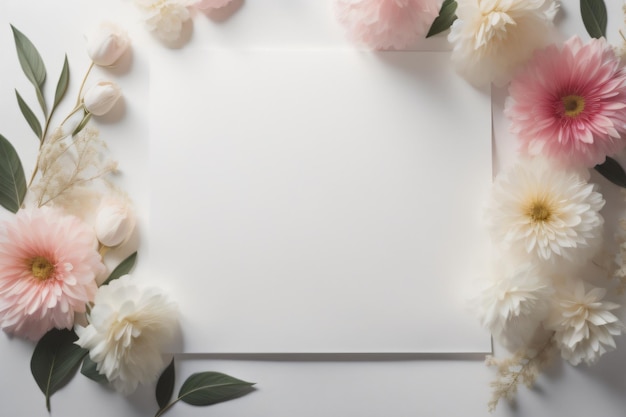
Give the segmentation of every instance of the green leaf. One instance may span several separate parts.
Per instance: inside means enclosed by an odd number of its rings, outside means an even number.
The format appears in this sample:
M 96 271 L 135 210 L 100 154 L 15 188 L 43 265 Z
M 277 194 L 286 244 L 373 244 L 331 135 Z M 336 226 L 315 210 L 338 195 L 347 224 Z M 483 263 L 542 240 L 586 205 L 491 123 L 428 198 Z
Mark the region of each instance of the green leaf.
M 11 26 L 13 33 L 19 61 L 24 73 L 26 76 L 36 88 L 41 89 L 46 79 L 46 69 L 40 54 L 30 40 L 21 32 L 12 25 Z
M 54 102 L 52 112 L 55 109 L 63 98 L 67 90 L 69 83 L 69 77 L 70 77 L 68 60 L 66 54 L 65 56 L 64 63 L 56 88 Z
M 175 363 L 173 358 L 171 362 L 162 373 L 157 383 L 155 392 L 157 403 L 162 411 L 166 406 L 167 406 L 172 397 L 174 391 L 175 377 Z
M 442 5 L 438 16 L 433 22 L 426 36 L 426 38 L 433 36 L 442 32 L 448 29 L 457 18 L 455 14 L 458 5 L 456 0 L 445 0 Z
M 137 256 L 137 252 L 135 252 L 129 256 L 118 265 L 112 272 L 109 276 L 103 283 L 102 285 L 107 285 L 112 281 L 119 278 L 124 275 L 128 274 L 132 269 L 135 265 Z
M 18 155 L 14 148 L 11 144 L 4 136 L 0 135 L 0 205 L 14 213 L 18 211 L 26 194 L 27 186 L 23 168 Z
M 42 130 L 41 125 L 34 113 L 23 99 L 17 90 L 15 90 L 16 95 L 19 107 L 24 117 L 29 125 L 40 141 L 42 140 Z
M 620 164 L 615 160 L 607 156 L 605 162 L 594 167 L 595 170 L 612 183 L 621 187 L 626 188 L 626 173 Z
M 48 411 L 50 411 L 50 397 L 64 385 L 68 382 L 75 373 L 80 362 L 88 352 L 74 343 L 78 338 L 74 331 L 65 329 L 61 330 L 57 329 L 52 329 L 42 337 L 36 346 L 31 359 L 31 372 L 37 384 L 46 397 L 46 406 Z
M 185 381 L 179 391 L 178 400 L 182 401 L 191 405 L 200 406 L 210 405 L 240 397 L 252 391 L 253 383 L 246 382 L 218 372 L 203 372 L 193 374 Z
M 97 369 L 97 364 L 91 360 L 89 356 L 85 356 L 80 372 L 85 376 L 90 379 L 96 382 L 103 384 L 108 384 L 108 380 L 105 375 L 101 374 Z
M 79 124 L 77 126 L 72 133 L 72 136 L 74 136 L 81 132 L 88 123 L 90 120 L 92 116 L 92 114 L 87 112 L 88 113 L 85 113 L 83 118 Z
M 19 62 L 25 75 L 35 88 L 37 98 L 46 117 L 47 111 L 43 94 L 42 88 L 45 82 L 46 76 L 46 71 L 44 63 L 38 51 L 29 39 L 21 32 L 11 24 Z
M 603 0 L 580 0 L 580 8 L 583 22 L 586 29 L 590 36 L 594 38 L 606 37 L 607 17 L 607 11 L 606 6 Z

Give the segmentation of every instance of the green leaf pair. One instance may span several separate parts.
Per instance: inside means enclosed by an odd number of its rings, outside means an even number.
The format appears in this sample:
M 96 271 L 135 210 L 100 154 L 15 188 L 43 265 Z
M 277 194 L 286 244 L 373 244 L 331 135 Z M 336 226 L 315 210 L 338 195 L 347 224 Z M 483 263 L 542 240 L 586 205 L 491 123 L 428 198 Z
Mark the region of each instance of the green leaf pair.
M 206 406 L 238 398 L 252 391 L 254 383 L 249 383 L 219 372 L 207 372 L 195 373 L 185 380 L 179 391 L 178 396 L 174 401 L 170 403 L 173 394 L 175 382 L 175 364 L 174 359 L 163 372 L 157 384 L 156 391 L 156 399 L 160 408 L 154 417 L 158 417 L 162 415 L 177 402 L 181 401 L 194 406 Z
M 42 143 L 46 134 L 48 124 L 52 115 L 66 94 L 69 83 L 70 72 L 67 56 L 65 56 L 63 67 L 56 88 L 52 110 L 48 115 L 43 89 L 46 78 L 46 69 L 41 56 L 31 41 L 20 31 L 11 25 L 19 62 L 24 74 L 34 87 L 38 101 L 44 114 L 45 123 L 43 127 L 35 114 L 17 90 L 15 90 L 18 106 L 28 125 Z M 4 136 L 0 135 L 0 205 L 15 214 L 21 206 L 27 190 L 27 185 L 22 164 L 18 155 L 13 146 Z

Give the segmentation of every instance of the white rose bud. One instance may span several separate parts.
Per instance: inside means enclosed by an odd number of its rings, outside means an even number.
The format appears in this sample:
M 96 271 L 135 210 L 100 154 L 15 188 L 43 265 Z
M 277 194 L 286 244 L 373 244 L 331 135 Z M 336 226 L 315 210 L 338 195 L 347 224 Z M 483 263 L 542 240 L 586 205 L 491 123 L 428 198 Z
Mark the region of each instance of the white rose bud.
M 87 52 L 92 61 L 97 65 L 102 66 L 111 66 L 115 64 L 128 48 L 130 44 L 130 40 L 126 32 L 113 23 L 107 22 L 103 22 L 87 36 Z
M 120 245 L 128 239 L 133 231 L 135 226 L 135 216 L 127 201 L 119 198 L 111 198 L 102 202 L 98 211 L 95 223 L 95 232 L 98 239 L 104 246 L 113 247 Z
M 96 116 L 100 116 L 105 114 L 110 111 L 121 96 L 121 89 L 115 82 L 109 81 L 100 81 L 89 89 L 85 94 L 83 98 L 83 103 L 87 111 Z

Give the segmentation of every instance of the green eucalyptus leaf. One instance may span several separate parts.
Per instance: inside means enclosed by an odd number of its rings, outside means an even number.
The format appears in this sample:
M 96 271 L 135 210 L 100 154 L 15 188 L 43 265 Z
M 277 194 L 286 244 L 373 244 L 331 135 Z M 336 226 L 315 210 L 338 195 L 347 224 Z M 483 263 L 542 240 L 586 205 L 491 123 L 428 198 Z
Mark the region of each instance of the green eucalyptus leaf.
M 69 66 L 68 62 L 67 55 L 65 55 L 64 63 L 56 88 L 54 102 L 52 112 L 56 108 L 63 98 L 67 90 L 69 83 L 70 75 Z
M 45 396 L 47 410 L 50 411 L 50 397 L 67 383 L 75 373 L 79 364 L 88 352 L 84 349 L 74 343 L 78 338 L 74 331 L 66 329 L 52 329 L 42 337 L 36 346 L 31 359 L 31 372 L 37 384 Z
M 28 124 L 35 134 L 40 141 L 42 140 L 42 128 L 40 123 L 34 113 L 23 99 L 17 90 L 15 90 L 16 95 L 19 107 L 22 113 Z
M 591 37 L 596 38 L 606 37 L 607 19 L 607 11 L 606 6 L 603 0 L 580 0 L 580 8 L 583 22 L 587 31 Z
M 179 391 L 178 400 L 182 401 L 191 405 L 200 406 L 204 406 L 226 401 L 243 396 L 252 391 L 253 383 L 246 382 L 218 372 L 204 372 L 193 374 L 184 382 Z
M 426 38 L 433 36 L 442 32 L 450 28 L 450 27 L 457 18 L 455 13 L 458 5 L 456 0 L 445 0 L 442 5 L 438 16 L 433 22 L 426 36 Z
M 19 157 L 13 146 L 4 136 L 0 135 L 0 205 L 14 213 L 18 211 L 26 194 L 27 186 L 23 168 Z
M 21 32 L 12 25 L 11 26 L 17 51 L 19 62 L 25 75 L 37 90 L 41 90 L 46 78 L 46 71 L 44 63 L 38 51 L 29 39 Z
M 38 51 L 31 41 L 21 32 L 12 25 L 11 25 L 19 62 L 22 69 L 25 75 L 34 87 L 38 101 L 43 111 L 45 117 L 47 117 L 47 109 L 42 89 L 46 79 L 46 71 L 44 63 Z
M 174 391 L 175 377 L 175 362 L 173 358 L 169 365 L 165 369 L 162 373 L 157 383 L 156 388 L 155 394 L 157 403 L 162 411 L 166 406 L 167 406 L 172 397 Z
M 137 252 L 135 252 L 129 256 L 118 265 L 112 272 L 109 276 L 103 283 L 102 285 L 107 285 L 112 281 L 119 278 L 124 275 L 128 274 L 132 269 L 135 265 L 137 256 Z
M 612 183 L 621 187 L 626 188 L 626 173 L 620 164 L 615 160 L 607 156 L 605 162 L 594 167 L 595 170 Z
M 97 369 L 97 364 L 87 355 L 84 359 L 80 372 L 85 376 L 90 379 L 98 383 L 104 384 L 108 384 L 108 380 L 105 375 L 101 374 Z
M 91 119 L 92 115 L 92 114 L 88 112 L 86 112 L 83 117 L 83 118 L 77 126 L 72 133 L 72 137 L 76 135 L 82 131 Z

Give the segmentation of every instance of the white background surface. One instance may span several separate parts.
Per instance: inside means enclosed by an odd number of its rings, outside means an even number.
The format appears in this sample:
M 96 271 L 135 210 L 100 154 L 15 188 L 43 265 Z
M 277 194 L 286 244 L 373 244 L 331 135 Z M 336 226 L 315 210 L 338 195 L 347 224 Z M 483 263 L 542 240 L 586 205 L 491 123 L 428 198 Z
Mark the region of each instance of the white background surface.
M 238 400 L 203 409 L 179 404 L 166 415 L 185 417 L 197 415 L 299 417 L 339 416 L 487 416 L 486 403 L 490 395 L 489 383 L 493 373 L 482 364 L 482 355 L 469 354 L 331 355 L 183 355 L 178 358 L 179 382 L 193 372 L 207 370 L 221 371 L 258 384 L 256 392 Z M 8 21 L 23 30 L 39 47 L 49 68 L 51 80 L 56 80 L 64 51 L 74 51 L 70 58 L 77 75 L 88 65 L 82 54 L 82 40 L 78 36 L 91 22 L 76 17 L 89 15 L 94 22 L 105 16 L 127 24 L 138 46 L 153 43 L 137 23 L 137 15 L 130 2 L 37 1 L 5 0 L 0 3 L 0 41 L 2 56 L 0 63 L 0 131 L 16 144 L 30 173 L 36 141 L 19 115 L 12 90 L 15 86 L 32 102 L 31 88 L 20 74 L 12 43 Z M 494 416 L 589 416 L 620 417 L 626 415 L 626 339 L 619 337 L 617 351 L 606 354 L 594 368 L 574 368 L 558 360 L 539 380 L 536 390 L 521 389 L 518 408 L 501 404 Z M 190 42 L 285 42 L 301 45 L 329 46 L 342 43 L 341 31 L 334 23 L 325 2 L 307 0 L 248 1 L 228 19 L 195 16 Z M 129 168 L 148 157 L 147 114 L 137 99 L 147 92 L 147 80 L 140 75 L 148 72 L 146 50 L 136 50 L 119 69 L 101 73 L 107 77 L 115 76 L 124 89 L 127 100 L 109 119 L 100 121 L 106 129 L 112 154 L 121 162 L 123 183 L 138 192 L 132 196 L 140 206 L 148 201 L 147 172 Z M 147 387 L 126 399 L 79 376 L 52 398 L 52 416 L 151 416 L 156 410 L 152 387 Z M 10 416 L 45 416 L 44 400 L 28 370 L 32 345 L 0 336 L 0 414 Z M 512 160 L 512 141 L 501 115 L 505 93 L 497 90 L 493 92 L 496 168 Z M 558 19 L 559 26 L 564 34 L 584 33 L 576 1 L 568 0 Z M 618 1 L 609 0 L 609 39 L 616 40 L 622 16 Z M 280 12 L 299 17 L 286 25 Z M 614 191 L 604 180 L 598 180 L 604 190 Z
M 467 312 L 467 293 L 473 283 L 466 277 L 484 272 L 488 237 L 483 222 L 483 203 L 491 184 L 491 105 L 488 91 L 476 91 L 452 71 L 449 52 L 389 52 L 377 54 L 352 50 L 199 48 L 189 45 L 173 61 L 169 54 L 155 53 L 151 60 L 151 177 L 150 226 L 146 234 L 150 247 L 137 274 L 166 285 L 177 276 L 172 295 L 182 301 L 184 353 L 255 352 L 489 352 L 489 336 Z M 180 201 L 172 195 L 193 200 L 181 216 Z M 455 262 L 447 262 L 448 253 L 456 253 Z M 449 123 L 449 114 L 456 114 L 456 123 Z

